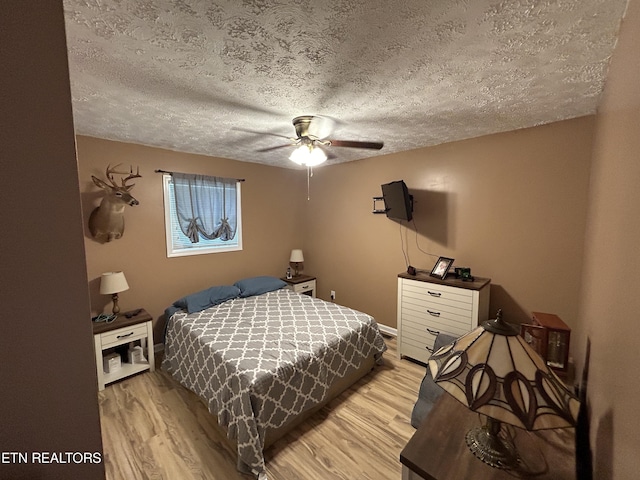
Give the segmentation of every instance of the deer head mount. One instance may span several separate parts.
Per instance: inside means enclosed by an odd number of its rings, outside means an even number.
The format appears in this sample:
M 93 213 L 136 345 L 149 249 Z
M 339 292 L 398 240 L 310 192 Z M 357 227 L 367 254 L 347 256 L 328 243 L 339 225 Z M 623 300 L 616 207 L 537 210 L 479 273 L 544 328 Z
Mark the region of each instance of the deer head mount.
M 127 205 L 134 206 L 140 204 L 129 192 L 136 184 L 127 185 L 128 181 L 135 178 L 141 178 L 138 166 L 135 175 L 131 166 L 129 172 L 120 172 L 116 170 L 121 164 L 117 164 L 113 169 L 109 165 L 106 170 L 106 176 L 108 183 L 92 175 L 92 179 L 95 184 L 106 192 L 99 206 L 94 209 L 91 214 L 89 220 L 89 229 L 93 237 L 99 241 L 108 242 L 122 237 L 124 230 L 124 210 Z M 114 179 L 114 174 L 127 176 L 121 179 L 122 185 L 118 185 Z

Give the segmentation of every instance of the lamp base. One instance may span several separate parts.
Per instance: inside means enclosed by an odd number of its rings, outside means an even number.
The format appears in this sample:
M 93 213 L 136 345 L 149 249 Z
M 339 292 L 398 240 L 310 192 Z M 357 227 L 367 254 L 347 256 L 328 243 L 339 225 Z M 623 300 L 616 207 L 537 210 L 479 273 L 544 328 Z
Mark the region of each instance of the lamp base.
M 515 469 L 518 465 L 518 455 L 514 444 L 509 440 L 500 436 L 501 422 L 488 417 L 487 424 L 484 426 L 474 428 L 468 431 L 465 437 L 467 445 L 473 454 L 480 460 L 494 468 L 507 469 Z
M 296 277 L 300 276 L 300 262 L 293 262 L 294 269 L 294 273 L 293 276 Z
M 112 294 L 113 307 L 112 310 L 113 315 L 118 315 L 120 311 L 120 308 L 118 304 L 118 293 L 116 293 Z

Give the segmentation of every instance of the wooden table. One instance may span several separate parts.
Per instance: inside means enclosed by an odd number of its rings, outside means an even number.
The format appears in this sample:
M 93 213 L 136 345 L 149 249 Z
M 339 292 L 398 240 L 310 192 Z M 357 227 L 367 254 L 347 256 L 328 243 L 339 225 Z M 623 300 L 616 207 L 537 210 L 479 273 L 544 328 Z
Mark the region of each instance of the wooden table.
M 479 425 L 485 420 L 469 410 L 446 392 L 438 400 L 429 414 L 400 454 L 400 460 L 403 466 L 402 480 L 463 480 L 467 479 L 480 480 L 489 479 L 493 480 L 521 478 L 564 480 L 568 479 L 575 480 L 575 429 L 558 429 L 529 432 L 513 427 L 516 447 L 522 459 L 520 470 L 506 471 L 491 467 L 475 457 L 466 444 L 465 435 L 468 430 Z

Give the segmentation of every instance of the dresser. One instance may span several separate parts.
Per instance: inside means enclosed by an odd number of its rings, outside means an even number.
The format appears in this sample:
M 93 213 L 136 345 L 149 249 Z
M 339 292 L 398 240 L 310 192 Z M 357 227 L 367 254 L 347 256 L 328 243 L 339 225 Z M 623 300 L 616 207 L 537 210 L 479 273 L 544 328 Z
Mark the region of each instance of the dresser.
M 398 279 L 397 323 L 398 327 L 398 353 L 400 357 L 408 357 L 426 364 L 432 352 L 435 339 L 440 332 L 459 337 L 489 318 L 489 303 L 490 279 L 477 277 L 472 281 L 463 281 L 450 276 L 443 280 L 421 273 L 411 275 L 400 272 Z

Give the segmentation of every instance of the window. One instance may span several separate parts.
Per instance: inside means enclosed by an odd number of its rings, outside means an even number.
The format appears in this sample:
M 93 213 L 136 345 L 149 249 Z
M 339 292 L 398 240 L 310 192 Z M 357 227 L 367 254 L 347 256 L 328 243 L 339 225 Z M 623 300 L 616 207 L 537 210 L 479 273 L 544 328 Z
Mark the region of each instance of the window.
M 241 207 L 241 182 L 234 180 L 174 173 L 176 174 L 163 174 L 163 183 L 167 256 L 172 257 L 242 250 Z

